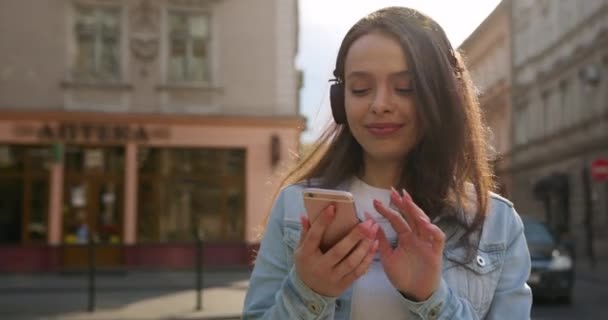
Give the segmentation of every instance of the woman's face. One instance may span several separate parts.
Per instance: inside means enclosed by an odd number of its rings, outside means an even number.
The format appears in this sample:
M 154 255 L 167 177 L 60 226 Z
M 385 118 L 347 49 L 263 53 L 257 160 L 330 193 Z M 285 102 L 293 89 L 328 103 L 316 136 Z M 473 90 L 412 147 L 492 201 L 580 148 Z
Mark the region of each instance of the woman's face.
M 400 161 L 404 159 L 416 144 L 418 129 L 414 99 L 412 74 L 408 67 L 408 61 L 398 41 L 387 35 L 379 32 L 372 32 L 361 37 L 353 42 L 347 54 L 345 61 L 345 105 L 348 124 L 353 135 L 363 148 L 366 159 L 385 161 Z

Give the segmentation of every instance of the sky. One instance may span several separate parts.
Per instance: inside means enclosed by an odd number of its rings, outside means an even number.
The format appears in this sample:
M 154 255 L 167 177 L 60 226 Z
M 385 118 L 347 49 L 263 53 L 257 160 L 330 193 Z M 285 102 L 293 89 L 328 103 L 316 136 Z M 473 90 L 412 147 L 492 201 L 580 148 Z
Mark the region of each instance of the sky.
M 351 26 L 362 17 L 378 9 L 389 6 L 405 6 L 414 8 L 428 15 L 439 23 L 445 31 L 453 47 L 458 47 L 492 11 L 501 0 L 469 0 L 465 1 L 443 0 L 299 0 L 300 24 L 299 50 L 296 60 L 296 67 L 304 72 L 304 84 L 300 92 L 300 111 L 307 120 L 307 128 L 302 137 L 302 142 L 312 142 L 330 122 L 331 116 L 328 97 L 328 91 L 336 56 L 341 40 Z

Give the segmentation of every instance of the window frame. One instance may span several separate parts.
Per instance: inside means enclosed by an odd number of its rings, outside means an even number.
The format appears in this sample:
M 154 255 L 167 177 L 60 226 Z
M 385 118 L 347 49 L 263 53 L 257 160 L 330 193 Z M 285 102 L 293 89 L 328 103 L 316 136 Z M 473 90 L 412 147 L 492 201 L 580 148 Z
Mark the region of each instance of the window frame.
M 163 82 L 170 85 L 185 85 L 208 86 L 212 86 L 215 79 L 214 63 L 215 65 L 214 42 L 214 33 L 215 31 L 213 13 L 210 8 L 193 7 L 189 7 L 170 5 L 163 11 L 164 17 L 164 22 L 163 39 L 164 45 L 162 58 L 164 63 L 162 72 L 163 76 Z M 171 30 L 171 22 L 170 24 L 171 15 L 176 13 L 179 14 L 185 14 L 189 17 L 199 15 L 206 16 L 207 20 L 207 26 L 208 30 L 206 39 L 204 40 L 207 46 L 207 55 L 204 62 L 207 71 L 207 75 L 206 79 L 187 79 L 187 77 L 178 79 L 172 77 L 171 62 L 172 39 Z M 192 38 L 190 37 L 190 43 Z
M 68 52 L 68 65 L 70 66 L 67 78 L 72 81 L 91 83 L 119 83 L 123 81 L 127 73 L 125 68 L 127 64 L 125 50 L 127 44 L 125 39 L 127 32 L 125 25 L 126 14 L 125 13 L 126 9 L 124 4 L 114 1 L 106 1 L 102 2 L 98 1 L 73 1 L 71 7 L 71 17 L 67 26 L 70 36 L 69 43 L 72 45 Z M 79 68 L 78 63 L 79 38 L 80 34 L 77 30 L 78 12 L 79 7 L 92 9 L 97 16 L 100 10 L 117 10 L 117 30 L 116 39 L 117 53 L 116 57 L 117 61 L 117 65 L 115 73 L 106 73 L 101 70 L 100 66 L 95 66 L 93 72 Z M 101 31 L 97 31 L 93 36 L 94 47 L 95 47 L 93 55 L 94 64 L 101 64 L 100 59 L 104 55 L 95 51 L 101 52 L 103 47 L 103 35 L 97 34 Z

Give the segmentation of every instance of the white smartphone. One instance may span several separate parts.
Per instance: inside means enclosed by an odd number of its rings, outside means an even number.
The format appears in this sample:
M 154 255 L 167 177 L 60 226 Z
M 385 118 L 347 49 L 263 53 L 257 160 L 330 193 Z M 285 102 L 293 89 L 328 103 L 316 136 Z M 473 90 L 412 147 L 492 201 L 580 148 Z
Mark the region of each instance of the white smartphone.
M 336 216 L 334 220 L 328 227 L 325 232 L 321 242 L 321 250 L 326 251 L 348 234 L 357 224 L 361 222 L 357 217 L 354 199 L 351 193 L 346 191 L 317 188 L 305 188 L 302 193 L 305 207 L 311 224 L 316 220 L 324 209 L 331 204 L 336 205 Z

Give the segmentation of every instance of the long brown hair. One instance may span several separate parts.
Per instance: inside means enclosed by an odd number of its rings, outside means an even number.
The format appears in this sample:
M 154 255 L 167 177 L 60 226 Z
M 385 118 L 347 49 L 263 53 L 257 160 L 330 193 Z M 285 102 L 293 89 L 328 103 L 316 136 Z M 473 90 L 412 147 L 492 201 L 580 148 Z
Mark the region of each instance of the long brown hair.
M 410 151 L 397 188 L 406 188 L 414 200 L 432 219 L 438 215 L 454 217 L 465 208 L 475 208 L 466 213 L 465 219 L 457 219 L 465 225 L 467 236 L 479 229 L 488 210 L 489 193 L 493 188 L 493 180 L 486 153 L 485 129 L 482 125 L 479 104 L 469 75 L 459 53 L 454 51 L 441 27 L 429 17 L 413 9 L 401 7 L 388 7 L 372 13 L 358 21 L 348 32 L 344 38 L 338 53 L 334 74 L 338 81 L 344 81 L 344 67 L 347 54 L 353 42 L 371 32 L 381 32 L 391 36 L 399 42 L 413 72 L 414 97 L 421 131 L 421 141 Z M 323 187 L 331 188 L 352 177 L 361 173 L 364 169 L 362 148 L 353 136 L 347 124 L 339 125 L 334 124 L 326 130 L 310 153 L 285 178 L 283 185 L 316 178 Z M 474 195 L 470 190 L 474 186 Z

